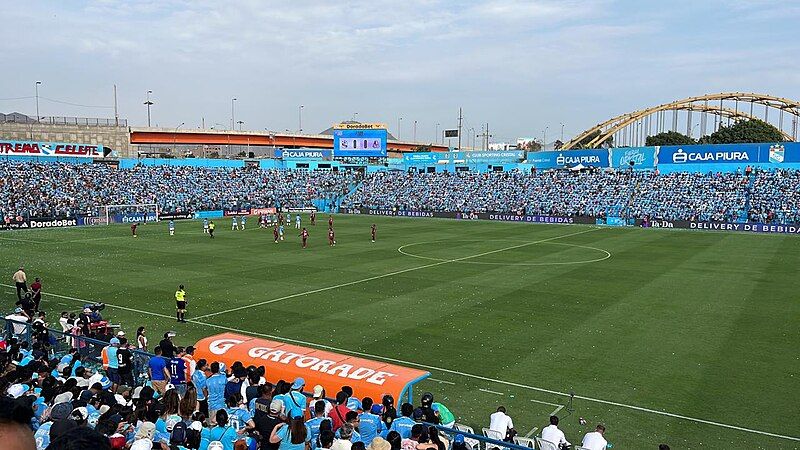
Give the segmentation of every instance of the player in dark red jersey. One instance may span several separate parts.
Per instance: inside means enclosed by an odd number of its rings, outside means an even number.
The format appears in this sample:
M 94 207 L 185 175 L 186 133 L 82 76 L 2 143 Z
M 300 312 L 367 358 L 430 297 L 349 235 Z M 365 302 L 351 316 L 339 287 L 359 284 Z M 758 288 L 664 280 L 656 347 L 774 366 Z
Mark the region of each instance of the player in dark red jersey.
M 307 248 L 307 241 L 309 234 L 306 228 L 304 227 L 301 232 L 300 236 L 302 240 L 302 247 L 303 249 Z
M 371 227 L 371 242 L 373 242 L 373 244 L 376 240 L 376 224 L 372 224 Z
M 329 216 L 329 218 L 328 222 L 329 228 L 332 228 L 333 226 L 333 220 L 332 216 Z
M 329 228 L 328 233 L 329 246 L 336 246 L 335 235 L 333 228 Z
M 138 226 L 138 222 L 136 222 L 132 224 L 131 225 L 130 229 L 131 228 L 132 235 L 135 239 L 136 238 L 138 237 L 136 231 L 136 230 Z
M 274 242 L 277 244 L 279 243 L 279 236 L 278 225 L 276 224 L 273 229 Z
M 314 211 L 313 210 L 310 214 L 310 221 L 312 226 L 315 226 L 316 218 L 316 212 Z

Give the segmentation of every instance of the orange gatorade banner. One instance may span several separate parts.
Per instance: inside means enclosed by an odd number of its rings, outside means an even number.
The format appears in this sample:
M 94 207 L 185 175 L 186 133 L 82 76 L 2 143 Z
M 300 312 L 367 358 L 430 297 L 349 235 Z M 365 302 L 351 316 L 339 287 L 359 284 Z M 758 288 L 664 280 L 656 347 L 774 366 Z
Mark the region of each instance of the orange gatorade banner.
M 266 370 L 265 378 L 273 384 L 282 379 L 291 383 L 297 376 L 305 379 L 305 391 L 310 393 L 317 384 L 324 386 L 327 396 L 332 397 L 344 386 L 351 386 L 356 398 L 370 397 L 378 404 L 383 395 L 390 394 L 396 399 L 397 404 L 411 397 L 413 384 L 429 376 L 430 372 L 310 348 L 231 333 L 224 333 L 205 338 L 197 342 L 194 356 L 196 360 L 203 358 L 207 360 L 209 364 L 215 361 L 223 363 L 228 367 L 238 360 L 245 366 L 264 366 Z

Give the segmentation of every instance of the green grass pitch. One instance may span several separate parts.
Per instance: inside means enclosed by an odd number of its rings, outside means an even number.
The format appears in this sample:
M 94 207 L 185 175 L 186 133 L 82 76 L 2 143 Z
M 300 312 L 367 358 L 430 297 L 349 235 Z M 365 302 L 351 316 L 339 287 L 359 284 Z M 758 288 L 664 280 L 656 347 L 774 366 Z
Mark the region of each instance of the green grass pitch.
M 607 425 L 607 438 L 616 448 L 647 449 L 667 441 L 673 448 L 712 449 L 797 448 L 800 444 L 800 374 L 798 276 L 800 241 L 797 237 L 721 233 L 351 216 L 336 216 L 337 247 L 327 247 L 327 216 L 320 215 L 319 224 L 311 228 L 310 248 L 302 250 L 294 227 L 287 227 L 286 241 L 274 245 L 271 230 L 260 230 L 252 217 L 246 231 L 230 231 L 230 220 L 218 220 L 217 239 L 208 239 L 198 221 L 178 221 L 176 236 L 169 237 L 165 223 L 143 225 L 134 240 L 127 226 L 17 231 L 0 233 L 0 260 L 8 277 L 1 290 L 6 311 L 14 306 L 10 275 L 23 262 L 30 277 L 42 276 L 47 294 L 43 301 L 54 323 L 60 310 L 77 310 L 82 300 L 108 302 L 105 314 L 131 334 L 139 324 L 148 326 L 151 343 L 166 329 L 176 329 L 180 345 L 227 329 L 274 336 L 402 361 L 430 370 L 435 381 L 427 380 L 418 389 L 431 391 L 464 422 L 480 430 L 498 405 L 506 405 L 521 435 L 546 425 L 548 415 L 558 408 L 564 431 L 574 444 L 598 421 Z M 179 283 L 186 285 L 191 323 L 175 324 L 173 295 Z M 575 391 L 574 414 L 567 414 L 564 392 Z M 370 243 L 369 226 L 378 224 L 378 242 Z M 581 427 L 577 417 L 585 417 L 590 424 Z

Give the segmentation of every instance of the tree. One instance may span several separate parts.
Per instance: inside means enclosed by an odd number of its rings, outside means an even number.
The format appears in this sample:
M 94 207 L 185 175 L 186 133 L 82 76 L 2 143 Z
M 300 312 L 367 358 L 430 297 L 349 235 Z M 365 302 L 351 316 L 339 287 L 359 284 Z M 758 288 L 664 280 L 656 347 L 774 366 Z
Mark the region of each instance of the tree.
M 645 145 L 650 146 L 684 145 L 693 145 L 697 143 L 695 140 L 686 135 L 673 131 L 667 131 L 655 135 L 649 136 L 646 139 Z
M 541 151 L 543 148 L 541 143 L 535 140 L 531 140 L 526 142 L 522 145 L 522 149 L 528 151 Z
M 554 150 L 559 150 L 563 147 L 564 143 L 560 140 L 556 140 L 554 143 Z
M 759 119 L 751 119 L 749 120 L 740 120 L 729 126 L 722 126 L 715 132 L 707 136 L 702 137 L 698 142 L 702 144 L 716 144 L 749 143 L 782 142 L 786 140 L 780 131 L 772 125 Z

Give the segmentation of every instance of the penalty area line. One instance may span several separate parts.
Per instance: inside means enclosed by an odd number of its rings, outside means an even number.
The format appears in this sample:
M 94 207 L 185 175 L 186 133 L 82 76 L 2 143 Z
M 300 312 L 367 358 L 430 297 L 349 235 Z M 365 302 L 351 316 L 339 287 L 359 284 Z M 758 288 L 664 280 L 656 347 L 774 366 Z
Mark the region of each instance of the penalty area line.
M 580 231 L 516 245 L 508 247 L 450 260 L 445 260 L 373 276 L 362 279 L 297 293 L 255 303 L 202 315 L 195 317 L 195 320 L 200 320 L 215 316 L 271 304 L 277 302 L 345 287 L 415 271 L 451 263 L 463 261 L 500 252 L 551 241 L 599 230 L 599 227 Z
M 385 361 L 475 379 L 513 387 L 565 397 L 571 397 L 569 393 L 482 376 L 434 366 L 351 350 L 296 339 L 256 332 L 199 321 L 195 319 L 189 319 L 188 322 L 225 331 L 244 333 L 255 336 L 308 346 L 326 350 Z M 607 400 L 579 395 L 574 395 L 575 399 L 657 415 L 728 429 L 791 441 L 800 442 L 800 437 L 785 435 L 759 430 L 678 414 Z M 105 303 L 110 307 L 173 320 L 172 316 Z M 86 303 L 90 300 L 50 293 L 42 293 L 48 296 Z M 13 286 L 0 283 L 0 286 L 9 287 Z M 534 401 L 538 403 L 545 403 L 540 401 Z

